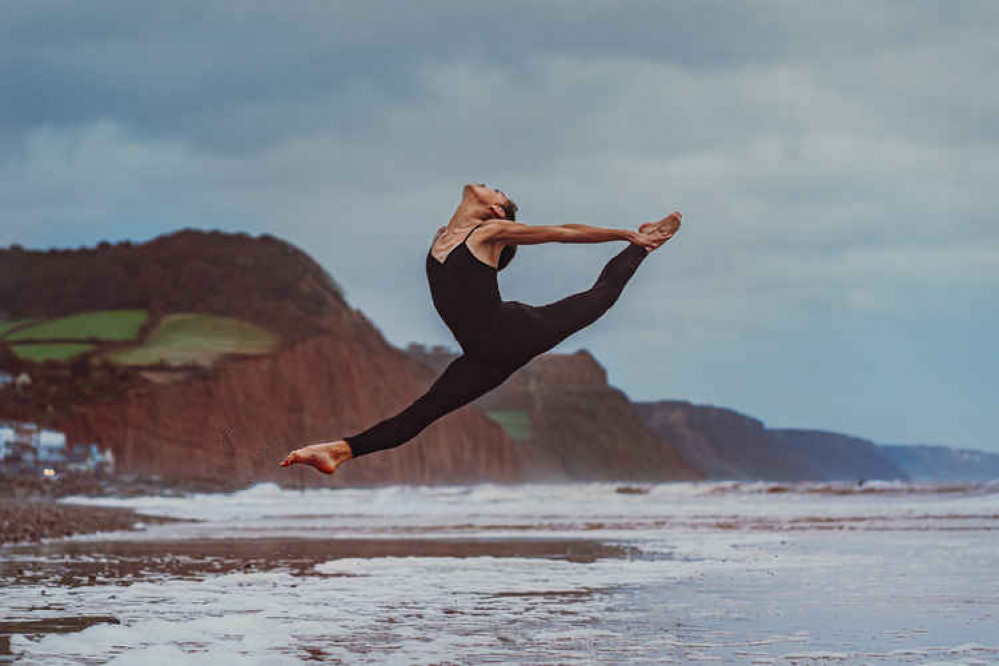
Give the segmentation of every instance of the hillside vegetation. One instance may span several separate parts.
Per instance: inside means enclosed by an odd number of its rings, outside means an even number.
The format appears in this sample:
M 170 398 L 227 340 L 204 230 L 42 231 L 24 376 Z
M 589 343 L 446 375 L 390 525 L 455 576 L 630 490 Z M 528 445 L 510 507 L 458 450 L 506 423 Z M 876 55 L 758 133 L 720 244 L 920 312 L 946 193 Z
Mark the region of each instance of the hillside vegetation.
M 32 251 L 16 246 L 0 250 L 0 371 L 9 374 L 29 373 L 30 389 L 0 386 L 0 417 L 48 423 L 67 417 L 81 404 L 117 399 L 152 382 L 162 384 L 203 376 L 224 358 L 265 354 L 328 331 L 331 322 L 356 318 L 332 278 L 304 252 L 275 237 L 183 230 L 140 244 L 124 243 L 71 250 Z
M 86 343 L 52 343 L 44 344 L 22 343 L 10 345 L 14 353 L 21 360 L 34 362 L 55 361 L 64 361 L 72 359 L 84 353 L 95 349 L 95 345 Z
M 349 311 L 338 286 L 326 272 L 304 252 L 268 234 L 254 239 L 251 235 L 183 230 L 142 243 L 100 244 L 96 247 L 73 250 L 33 251 L 14 246 L 0 251 L 0 335 L 25 319 L 50 319 L 100 311 L 147 310 L 153 319 L 172 313 L 190 312 L 231 317 L 263 326 L 289 341 L 304 339 L 323 332 L 322 319 Z
M 148 310 L 119 310 L 87 312 L 48 320 L 28 326 L 23 326 L 3 337 L 9 341 L 68 339 L 92 339 L 110 341 L 135 339 L 149 316 Z
M 120 364 L 133 365 L 151 365 L 162 364 L 175 366 L 190 364 L 209 366 L 220 357 L 226 354 L 257 354 L 269 352 L 278 344 L 279 338 L 262 327 L 232 318 L 191 313 L 182 313 L 165 316 L 144 344 L 106 353 L 103 357 Z
M 23 319 L 17 320 L 0 321 L 0 337 L 2 337 L 8 332 L 31 321 L 30 319 Z
M 486 415 L 501 426 L 510 437 L 516 441 L 525 441 L 531 439 L 531 420 L 530 413 L 526 410 L 487 410 Z

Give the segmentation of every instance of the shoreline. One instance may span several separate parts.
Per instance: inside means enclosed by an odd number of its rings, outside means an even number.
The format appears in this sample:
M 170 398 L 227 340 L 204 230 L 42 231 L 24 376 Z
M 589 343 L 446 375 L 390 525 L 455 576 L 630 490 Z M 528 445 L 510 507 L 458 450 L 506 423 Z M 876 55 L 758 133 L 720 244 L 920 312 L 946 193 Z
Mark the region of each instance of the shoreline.
M 0 470 L 0 498 L 35 499 L 56 499 L 73 496 L 98 497 L 125 497 L 154 495 L 171 496 L 183 496 L 195 493 L 233 492 L 248 487 L 247 483 L 236 484 L 221 478 L 199 478 L 183 479 L 163 478 L 157 475 L 123 474 L 63 473 L 54 478 L 44 478 L 38 474 L 4 472 Z
M 169 523 L 178 521 L 172 518 L 147 515 L 125 508 L 62 504 L 50 498 L 0 498 L 0 547 L 12 544 L 37 542 L 44 539 L 62 538 L 80 534 L 141 529 L 140 525 Z

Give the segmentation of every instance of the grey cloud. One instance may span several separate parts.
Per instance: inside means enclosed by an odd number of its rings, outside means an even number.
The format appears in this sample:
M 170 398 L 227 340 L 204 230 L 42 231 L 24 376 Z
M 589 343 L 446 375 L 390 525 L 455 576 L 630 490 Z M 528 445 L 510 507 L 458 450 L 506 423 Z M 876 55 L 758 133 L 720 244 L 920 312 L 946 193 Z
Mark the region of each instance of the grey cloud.
M 338 126 L 345 134 L 365 131 L 365 109 L 411 101 L 422 92 L 412 79 L 427 65 L 453 64 L 484 65 L 507 70 L 512 78 L 530 78 L 534 59 L 560 57 L 601 60 L 623 58 L 706 72 L 780 62 L 826 62 L 834 70 L 836 60 L 907 45 L 931 34 L 939 42 L 968 27 L 959 12 L 943 13 L 935 3 L 866 3 L 823 5 L 772 2 L 734 3 L 718 1 L 690 3 L 629 2 L 626 10 L 611 2 L 513 2 L 500 5 L 443 0 L 421 3 L 387 2 L 270 3 L 223 0 L 153 4 L 110 0 L 90 3 L 14 3 L 0 24 L 0 80 L 7 103 L 0 112 L 0 126 L 12 133 L 36 124 L 66 125 L 83 120 L 111 119 L 138 132 L 193 137 L 210 149 L 248 151 L 298 133 Z M 310 111 L 317 101 L 333 100 L 322 117 Z M 289 109 L 299 109 L 290 128 Z

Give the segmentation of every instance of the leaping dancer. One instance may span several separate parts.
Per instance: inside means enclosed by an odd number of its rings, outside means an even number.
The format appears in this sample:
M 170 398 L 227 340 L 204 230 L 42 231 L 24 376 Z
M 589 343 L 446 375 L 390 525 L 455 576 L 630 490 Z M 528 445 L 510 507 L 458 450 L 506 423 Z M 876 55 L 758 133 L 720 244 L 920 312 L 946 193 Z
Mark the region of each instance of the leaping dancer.
M 328 475 L 349 459 L 398 446 L 408 441 L 433 422 L 493 389 L 533 358 L 549 350 L 574 333 L 597 321 L 616 301 L 645 256 L 668 241 L 680 228 L 681 214 L 677 211 L 658 221 L 641 225 L 637 231 L 572 224 L 553 226 L 531 226 L 515 222 L 517 206 L 505 193 L 482 184 L 465 185 L 460 204 L 447 225 L 438 229 L 426 259 L 426 270 L 434 306 L 462 348 L 463 355 L 452 361 L 426 393 L 401 412 L 360 433 L 339 440 L 314 444 L 292 451 L 280 465 L 307 464 Z M 511 262 L 518 246 L 553 242 L 572 243 L 598 243 L 625 240 L 630 245 L 610 260 L 591 288 L 548 305 L 536 306 L 501 299 L 496 275 Z

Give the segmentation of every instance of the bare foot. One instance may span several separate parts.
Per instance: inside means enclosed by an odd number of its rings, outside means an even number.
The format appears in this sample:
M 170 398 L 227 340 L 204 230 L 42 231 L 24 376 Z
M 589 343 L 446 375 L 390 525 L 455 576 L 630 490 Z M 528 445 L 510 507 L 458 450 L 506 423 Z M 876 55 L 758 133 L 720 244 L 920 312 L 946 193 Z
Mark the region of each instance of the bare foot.
M 332 474 L 340 464 L 353 457 L 349 446 L 345 440 L 331 442 L 318 443 L 294 450 L 279 465 L 285 467 L 295 464 L 309 464 L 319 471 L 326 474 Z
M 674 212 L 658 221 L 642 224 L 639 228 L 639 233 L 648 237 L 651 242 L 650 246 L 646 246 L 647 250 L 651 251 L 660 247 L 671 238 L 679 229 L 681 224 L 682 216 L 681 212 Z

